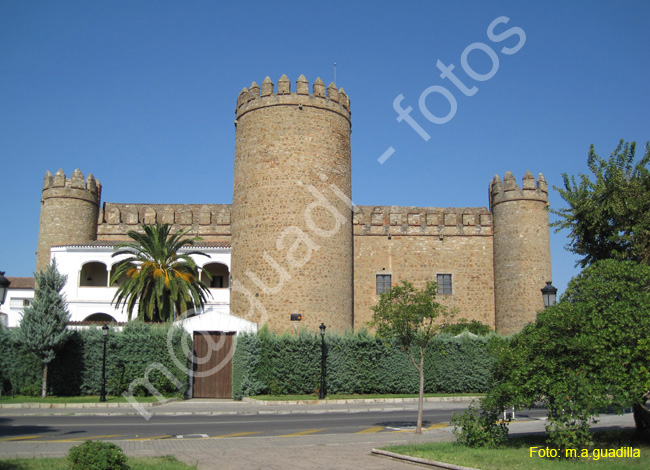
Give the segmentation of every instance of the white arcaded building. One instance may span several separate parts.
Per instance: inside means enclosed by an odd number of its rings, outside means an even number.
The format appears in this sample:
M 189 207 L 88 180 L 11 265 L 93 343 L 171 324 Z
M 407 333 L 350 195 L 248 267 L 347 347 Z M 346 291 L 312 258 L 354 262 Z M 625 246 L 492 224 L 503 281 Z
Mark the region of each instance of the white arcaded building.
M 128 311 L 111 305 L 120 281 L 110 284 L 110 279 L 117 263 L 128 255 L 113 256 L 117 242 L 105 241 L 55 246 L 51 247 L 51 259 L 56 261 L 59 272 L 67 276 L 67 282 L 63 290 L 70 314 L 70 327 L 80 327 L 113 322 L 120 324 L 128 321 Z M 217 242 L 195 244 L 193 247 L 182 248 L 181 252 L 198 251 L 204 255 L 190 254 L 199 268 L 201 279 L 209 288 L 210 295 L 203 311 L 182 313 L 180 323 L 188 332 L 199 331 L 256 331 L 257 325 L 230 315 L 230 289 L 231 249 L 229 243 Z M 33 278 L 9 278 L 12 283 L 9 288 L 0 319 L 9 327 L 18 327 L 22 315 L 23 308 L 29 305 L 34 296 L 34 287 Z M 204 273 L 211 273 L 211 281 Z

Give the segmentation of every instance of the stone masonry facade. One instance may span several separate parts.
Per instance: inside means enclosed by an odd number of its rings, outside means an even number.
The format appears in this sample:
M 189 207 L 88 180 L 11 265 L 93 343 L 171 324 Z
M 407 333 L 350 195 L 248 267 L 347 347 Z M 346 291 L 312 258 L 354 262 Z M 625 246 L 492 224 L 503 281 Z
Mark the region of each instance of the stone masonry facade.
M 259 87 L 255 82 L 238 95 L 235 113 L 235 162 L 233 204 L 132 204 L 107 202 L 100 206 L 101 185 L 91 174 L 86 179 L 78 169 L 68 180 L 61 169 L 54 175 L 46 173 L 42 199 L 37 269 L 47 266 L 50 246 L 104 240 L 125 240 L 128 230 L 137 230 L 141 224 L 168 223 L 208 242 L 227 242 L 232 248 L 231 314 L 278 331 L 293 329 L 290 314 L 302 314 L 301 325 L 314 332 L 322 322 L 336 332 L 365 327 L 372 315 L 371 307 L 378 302 L 378 282 L 390 276 L 390 286 L 407 279 L 419 287 L 443 274 L 450 281 L 447 291 L 439 295 L 438 300 L 457 309 L 459 317 L 480 321 L 506 335 L 518 331 L 543 308 L 540 290 L 551 277 L 547 184 L 541 173 L 536 179 L 527 171 L 521 189 L 509 171 L 503 181 L 496 175 L 489 186 L 489 207 L 449 208 L 352 205 L 350 132 L 351 128 L 350 100 L 343 89 L 316 79 L 310 91 L 308 82 L 301 74 L 292 92 L 290 80 L 283 74 L 276 87 L 268 76 Z

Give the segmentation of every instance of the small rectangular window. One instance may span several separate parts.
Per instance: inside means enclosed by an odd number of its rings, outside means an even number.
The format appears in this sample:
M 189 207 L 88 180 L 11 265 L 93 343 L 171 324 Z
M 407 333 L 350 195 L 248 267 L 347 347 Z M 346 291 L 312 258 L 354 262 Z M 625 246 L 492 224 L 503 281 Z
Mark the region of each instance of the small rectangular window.
M 452 274 L 437 274 L 437 283 L 438 291 L 437 291 L 439 295 L 452 295 Z
M 384 292 L 388 292 L 391 288 L 391 274 L 377 274 L 376 277 L 376 294 L 378 295 Z

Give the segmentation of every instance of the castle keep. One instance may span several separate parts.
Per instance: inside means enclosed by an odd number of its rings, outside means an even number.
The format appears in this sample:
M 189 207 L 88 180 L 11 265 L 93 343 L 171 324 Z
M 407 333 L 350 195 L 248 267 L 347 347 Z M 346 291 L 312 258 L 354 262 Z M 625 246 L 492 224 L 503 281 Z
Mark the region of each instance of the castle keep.
M 230 289 L 230 315 L 280 331 L 294 328 L 290 314 L 302 314 L 301 326 L 315 331 L 322 322 L 337 332 L 366 326 L 380 292 L 406 279 L 421 287 L 427 280 L 439 282 L 439 300 L 458 309 L 458 316 L 482 322 L 507 335 L 519 330 L 543 308 L 540 290 L 551 277 L 547 184 L 540 172 L 537 179 L 527 171 L 520 187 L 511 172 L 493 178 L 489 186 L 489 207 L 450 208 L 381 206 L 353 206 L 351 186 L 350 101 L 343 88 L 325 84 L 318 78 L 311 87 L 301 74 L 293 91 L 289 79 L 283 75 L 275 86 L 268 76 L 259 86 L 254 82 L 238 94 L 236 110 L 234 190 L 232 204 L 144 204 L 100 203 L 102 185 L 90 174 L 86 179 L 78 169 L 68 179 L 61 169 L 54 176 L 47 171 L 42 192 L 37 271 L 48 265 L 52 246 L 109 244 L 126 239 L 126 233 L 142 224 L 167 223 L 203 238 L 206 243 L 231 249 L 230 277 L 220 287 Z

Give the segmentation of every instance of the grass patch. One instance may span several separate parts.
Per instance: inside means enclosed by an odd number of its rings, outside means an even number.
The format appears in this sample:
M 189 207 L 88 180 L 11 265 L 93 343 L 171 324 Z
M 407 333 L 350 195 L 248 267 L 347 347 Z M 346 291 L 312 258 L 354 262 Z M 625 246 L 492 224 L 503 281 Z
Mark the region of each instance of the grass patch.
M 510 438 L 506 446 L 498 449 L 477 449 L 465 447 L 454 442 L 420 444 L 385 447 L 383 450 L 406 455 L 463 466 L 480 468 L 482 470 L 500 470 L 504 468 L 527 470 L 547 470 L 571 468 L 571 469 L 592 468 L 613 470 L 634 469 L 648 469 L 650 465 L 650 446 L 637 440 L 633 430 L 599 432 L 594 434 L 595 449 L 615 449 L 629 447 L 640 450 L 640 458 L 606 457 L 570 460 L 531 457 L 530 448 L 534 446 L 545 448 L 547 444 L 544 435 L 533 435 Z
M 359 399 L 380 399 L 403 398 L 418 398 L 419 394 L 368 394 L 364 395 L 358 394 L 331 394 L 326 396 L 326 400 Z M 307 395 L 266 395 L 250 396 L 251 399 L 271 401 L 296 400 L 319 400 L 318 395 L 312 394 Z M 429 393 L 423 395 L 426 397 L 469 397 L 482 396 L 485 394 L 464 394 L 460 393 L 456 394 L 440 393 Z
M 69 464 L 67 458 L 45 458 L 35 459 L 22 459 L 0 460 L 0 470 L 69 470 Z M 172 456 L 163 456 L 165 457 L 128 458 L 128 463 L 133 470 L 196 470 L 196 465 L 188 465 L 178 460 Z
M 49 396 L 45 398 L 28 396 L 17 395 L 13 397 L 7 396 L 3 396 L 0 401 L 0 404 L 11 404 L 34 403 L 64 403 L 68 404 L 83 403 L 99 403 L 99 396 L 79 396 L 75 397 L 57 396 Z M 106 403 L 127 403 L 127 400 L 121 395 L 119 396 L 106 396 Z M 153 402 L 158 401 L 156 397 L 152 396 L 147 397 L 137 397 L 138 402 Z

